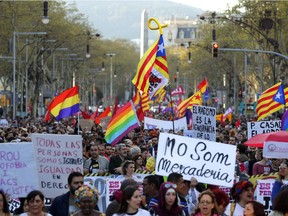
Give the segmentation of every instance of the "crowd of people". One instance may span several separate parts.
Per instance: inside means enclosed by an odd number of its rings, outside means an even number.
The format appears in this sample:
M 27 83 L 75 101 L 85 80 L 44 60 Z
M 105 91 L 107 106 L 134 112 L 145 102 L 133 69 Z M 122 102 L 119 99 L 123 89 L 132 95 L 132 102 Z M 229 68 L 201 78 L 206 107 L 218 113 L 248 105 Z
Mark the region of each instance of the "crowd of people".
M 247 122 L 244 117 L 238 128 L 233 121 L 225 124 L 217 121 L 216 141 L 237 146 L 235 169 L 235 177 L 240 180 L 232 186 L 230 194 L 224 193 L 218 186 L 199 183 L 195 177 L 191 177 L 190 181 L 184 180 L 182 174 L 172 173 L 166 179 L 153 173 L 155 169 L 155 161 L 160 131 L 156 128 L 148 130 L 142 127 L 127 134 L 123 140 L 114 147 L 104 141 L 104 132 L 100 126 L 96 124 L 90 128 L 80 128 L 76 121 L 67 120 L 44 123 L 40 119 L 34 120 L 26 119 L 12 122 L 11 126 L 0 128 L 0 142 L 4 143 L 13 142 L 24 142 L 31 141 L 30 134 L 35 133 L 60 134 L 82 134 L 83 168 L 84 173 L 74 172 L 69 175 L 68 180 L 69 191 L 62 195 L 55 197 L 50 207 L 45 210 L 44 201 L 44 196 L 41 191 L 35 190 L 30 192 L 26 198 L 22 198 L 20 208 L 14 211 L 13 215 L 30 216 L 67 216 L 73 215 L 78 216 L 85 215 L 90 216 L 95 215 L 122 216 L 126 215 L 161 216 L 171 215 L 180 216 L 208 216 L 225 215 L 238 216 L 242 215 L 249 216 L 265 216 L 264 207 L 261 203 L 254 201 L 254 191 L 253 186 L 249 179 L 251 175 L 278 173 L 278 177 L 275 181 L 272 191 L 272 210 L 271 215 L 288 215 L 288 191 L 284 181 L 288 179 L 288 161 L 283 159 L 263 157 L 261 149 L 249 148 L 243 144 L 247 139 Z M 122 183 L 120 189 L 114 192 L 111 202 L 107 207 L 106 212 L 100 212 L 97 204 L 99 196 L 96 188 L 84 184 L 84 176 L 88 174 L 94 174 L 101 176 L 114 174 Z M 12 215 L 9 212 L 7 194 L 0 190 L 0 216 Z M 145 177 L 141 186 L 143 192 L 138 187 L 136 173 L 144 171 L 151 174 Z M 182 136 L 184 131 L 179 131 L 175 133 Z M 173 129 L 168 132 L 173 134 Z

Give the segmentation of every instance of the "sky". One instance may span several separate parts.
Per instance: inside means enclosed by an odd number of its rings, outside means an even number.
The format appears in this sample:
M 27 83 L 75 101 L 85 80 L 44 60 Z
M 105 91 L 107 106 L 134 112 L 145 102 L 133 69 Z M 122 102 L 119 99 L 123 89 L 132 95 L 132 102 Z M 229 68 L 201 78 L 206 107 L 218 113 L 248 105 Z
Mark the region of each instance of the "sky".
M 227 9 L 227 4 L 229 4 L 229 8 L 238 3 L 238 0 L 169 0 L 171 1 L 184 4 L 195 7 L 205 10 L 216 11 L 222 11 L 226 9 Z

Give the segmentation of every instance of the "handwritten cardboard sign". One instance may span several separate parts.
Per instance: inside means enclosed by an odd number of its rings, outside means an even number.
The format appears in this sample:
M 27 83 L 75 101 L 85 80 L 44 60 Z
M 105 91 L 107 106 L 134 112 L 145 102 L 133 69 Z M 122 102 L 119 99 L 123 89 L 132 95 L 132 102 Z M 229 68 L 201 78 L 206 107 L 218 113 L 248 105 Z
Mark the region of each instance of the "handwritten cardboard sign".
M 272 132 L 281 131 L 281 120 L 277 120 L 279 121 L 267 121 L 251 122 L 247 122 L 247 138 L 249 139 L 253 137 L 258 134 L 268 133 Z
M 165 133 L 160 133 L 155 170 L 158 175 L 168 176 L 170 173 L 174 172 L 182 174 L 184 179 L 190 180 L 193 175 L 199 182 L 222 186 L 232 187 L 234 180 L 234 174 L 236 155 L 236 146 L 232 145 L 219 143 L 203 140 L 181 136 Z
M 9 194 L 11 198 L 26 197 L 29 192 L 35 189 L 39 189 L 38 180 L 38 176 L 36 162 L 34 158 L 34 151 L 32 143 L 26 143 L 23 142 L 19 143 L 1 143 L 0 158 L 0 187 L 5 193 Z
M 40 187 L 42 191 L 46 197 L 53 198 L 64 193 L 68 191 L 67 179 L 70 173 L 75 171 L 83 173 L 82 145 L 82 140 L 81 136 L 77 135 L 71 135 L 37 134 L 32 134 L 32 141 L 34 146 L 39 175 Z
M 208 140 L 212 141 L 216 141 L 216 108 L 203 106 L 193 106 L 192 111 L 192 127 L 193 135 L 191 135 L 195 138 Z

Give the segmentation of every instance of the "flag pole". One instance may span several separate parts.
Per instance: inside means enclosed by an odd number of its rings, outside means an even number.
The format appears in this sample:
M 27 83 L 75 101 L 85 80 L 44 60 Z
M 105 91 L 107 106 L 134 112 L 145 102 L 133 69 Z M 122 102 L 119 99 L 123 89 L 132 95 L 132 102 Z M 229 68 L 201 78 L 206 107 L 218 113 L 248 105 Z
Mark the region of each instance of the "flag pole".
M 175 129 L 174 120 L 175 116 L 174 115 L 173 104 L 171 92 L 171 85 L 169 85 L 168 88 L 170 100 L 171 109 L 172 121 L 173 133 L 175 133 Z
M 79 122 L 79 113 L 81 112 L 78 112 L 78 116 L 77 125 L 77 131 L 79 136 L 80 132 L 79 129 L 80 131 Z

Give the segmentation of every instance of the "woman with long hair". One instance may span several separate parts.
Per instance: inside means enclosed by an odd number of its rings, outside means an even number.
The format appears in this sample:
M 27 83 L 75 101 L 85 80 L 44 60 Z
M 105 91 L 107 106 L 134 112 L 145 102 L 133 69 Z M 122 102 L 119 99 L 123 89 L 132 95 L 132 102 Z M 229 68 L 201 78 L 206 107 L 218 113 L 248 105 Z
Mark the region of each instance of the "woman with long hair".
M 135 163 L 133 161 L 129 160 L 126 160 L 122 163 L 121 168 L 121 174 L 123 175 L 120 175 L 116 178 L 119 179 L 123 179 L 132 178 L 137 181 L 137 177 L 134 175 L 135 169 Z
M 6 216 L 10 216 L 9 207 L 6 197 L 4 193 L 4 191 L 0 190 L 0 215 L 3 216 L 1 215 Z
M 141 154 L 138 154 L 134 156 L 133 159 L 135 166 L 135 170 L 137 171 L 141 171 L 145 170 L 145 167 L 143 165 L 143 159 Z
M 218 215 L 217 206 L 217 202 L 215 196 L 211 191 L 212 190 L 205 190 L 199 195 L 198 200 L 198 206 L 196 209 L 194 214 L 191 215 L 195 216 L 216 216 Z
M 171 182 L 165 182 L 161 184 L 158 197 L 158 204 L 154 205 L 149 209 L 150 215 L 155 216 L 171 216 L 169 215 L 178 216 L 184 216 L 185 214 L 183 210 L 178 204 L 177 193 L 175 189 L 176 189 L 177 185 Z
M 145 210 L 140 208 L 142 197 L 141 199 L 141 194 L 138 188 L 138 187 L 129 186 L 125 188 L 123 192 L 123 195 L 120 206 L 118 210 L 113 216 L 132 216 L 150 216 L 149 212 Z

